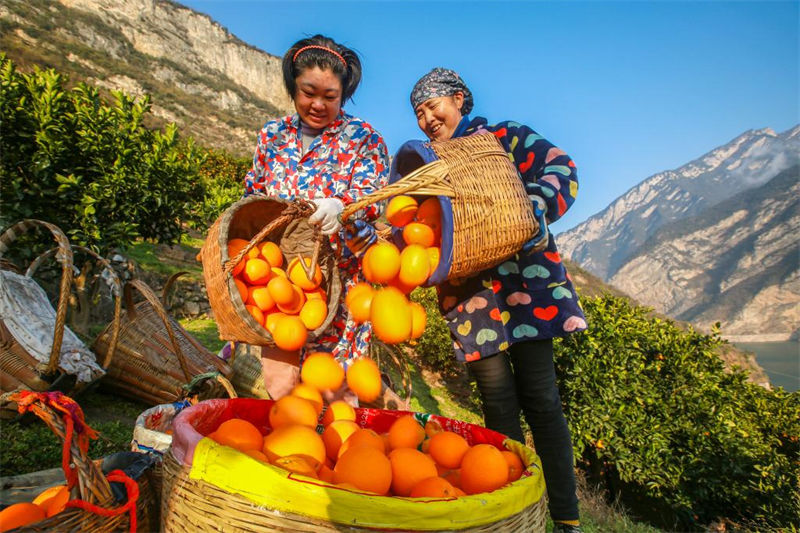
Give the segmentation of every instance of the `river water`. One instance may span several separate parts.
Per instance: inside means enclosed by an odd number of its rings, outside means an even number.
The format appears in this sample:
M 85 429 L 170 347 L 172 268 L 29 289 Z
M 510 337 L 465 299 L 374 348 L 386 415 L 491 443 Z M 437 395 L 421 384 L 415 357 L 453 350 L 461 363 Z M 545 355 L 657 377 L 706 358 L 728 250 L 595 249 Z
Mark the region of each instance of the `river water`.
M 800 341 L 786 341 L 784 342 L 740 343 L 734 343 L 739 348 L 754 353 L 757 362 L 765 371 L 774 387 L 782 386 L 786 391 L 800 391 Z

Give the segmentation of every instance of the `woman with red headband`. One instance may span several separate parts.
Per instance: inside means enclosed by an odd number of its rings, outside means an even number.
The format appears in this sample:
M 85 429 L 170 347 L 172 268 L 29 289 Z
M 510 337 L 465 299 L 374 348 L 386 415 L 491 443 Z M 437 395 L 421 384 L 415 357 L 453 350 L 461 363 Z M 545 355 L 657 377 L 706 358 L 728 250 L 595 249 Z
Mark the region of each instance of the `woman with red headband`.
M 245 195 L 260 194 L 291 200 L 299 198 L 309 200 L 318 207 L 308 220 L 330 237 L 333 248 L 342 252 L 340 267 L 345 287 L 349 288 L 359 280 L 357 254 L 375 240 L 374 228 L 366 222 L 376 219 L 380 214 L 375 206 L 359 211 L 360 220 L 356 220 L 347 228 L 342 228 L 340 215 L 345 206 L 384 186 L 388 175 L 388 152 L 383 138 L 370 124 L 345 112 L 342 106 L 354 93 L 361 79 L 361 64 L 356 52 L 322 35 L 317 35 L 296 42 L 284 55 L 282 62 L 284 83 L 297 113 L 267 122 L 260 131 L 252 167 L 245 177 Z M 319 351 L 331 352 L 346 368 L 348 362 L 366 353 L 371 334 L 369 324 L 356 325 L 345 306 L 341 304 L 333 323 L 322 337 L 300 352 Z M 267 390 L 274 399 L 291 391 L 299 375 L 300 354 L 265 347 L 262 351 L 262 363 Z

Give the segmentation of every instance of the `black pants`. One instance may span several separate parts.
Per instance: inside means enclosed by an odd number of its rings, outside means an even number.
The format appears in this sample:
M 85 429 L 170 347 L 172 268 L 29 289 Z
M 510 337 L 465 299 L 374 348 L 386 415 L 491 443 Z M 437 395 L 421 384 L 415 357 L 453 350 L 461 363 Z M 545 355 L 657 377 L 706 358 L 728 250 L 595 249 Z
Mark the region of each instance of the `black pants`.
M 549 501 L 550 516 L 554 520 L 575 520 L 579 519 L 571 438 L 563 412 L 556 382 L 552 340 L 537 340 L 516 343 L 512 345 L 509 351 L 468 363 L 467 368 L 476 381 L 480 392 L 486 427 L 504 434 L 516 440 L 524 442 L 520 419 L 521 411 L 531 429 L 536 451 L 541 458 Z

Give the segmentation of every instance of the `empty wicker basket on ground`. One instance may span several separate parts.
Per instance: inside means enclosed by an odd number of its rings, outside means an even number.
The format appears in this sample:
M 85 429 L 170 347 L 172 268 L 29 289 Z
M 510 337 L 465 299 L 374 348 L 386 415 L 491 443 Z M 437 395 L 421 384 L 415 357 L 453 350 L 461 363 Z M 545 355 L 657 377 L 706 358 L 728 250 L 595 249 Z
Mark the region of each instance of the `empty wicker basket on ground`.
M 20 405 L 20 412 L 32 412 L 44 421 L 62 443 L 64 475 L 71 489 L 70 500 L 78 499 L 95 507 L 95 512 L 69 506 L 64 510 L 44 520 L 13 530 L 17 532 L 84 532 L 103 533 L 115 531 L 154 531 L 158 529 L 158 512 L 159 495 L 154 492 L 146 472 L 137 480 L 126 479 L 128 502 L 133 502 L 130 506 L 116 503 L 109 481 L 123 482 L 119 475 L 112 471 L 106 478 L 97 463 L 89 458 L 87 453 L 90 435 L 94 433 L 84 422 L 81 408 L 65 396 L 59 397 L 59 393 L 34 393 L 27 390 L 11 394 L 10 400 Z M 131 528 L 131 515 L 135 516 L 136 528 Z
M 39 391 L 58 390 L 73 394 L 102 376 L 114 353 L 118 335 L 120 312 L 120 281 L 109 263 L 90 250 L 79 246 L 72 247 L 63 233 L 57 226 L 38 220 L 24 220 L 7 229 L 0 237 L 0 260 L 13 242 L 27 231 L 38 227 L 49 231 L 56 240 L 57 247 L 46 252 L 32 262 L 23 276 L 12 271 L 4 260 L 5 269 L 0 270 L 0 388 L 3 393 L 24 389 Z M 108 348 L 104 357 L 97 361 L 95 356 L 66 325 L 70 293 L 73 282 L 73 248 L 96 259 L 103 269 L 105 280 L 111 285 L 115 303 L 114 319 L 108 325 Z M 53 309 L 46 293 L 32 277 L 43 261 L 54 255 L 61 265 L 61 273 L 57 309 Z M 14 412 L 3 411 L 4 416 Z
M 115 355 L 107 369 L 107 374 L 100 383 L 101 387 L 113 390 L 121 395 L 155 405 L 177 401 L 185 396 L 184 386 L 190 383 L 195 376 L 211 372 L 218 372 L 227 378 L 231 374 L 230 367 L 202 345 L 174 320 L 167 315 L 163 304 L 142 280 L 133 280 L 125 285 L 124 291 L 126 312 L 122 315 L 118 342 Z M 109 348 L 111 331 L 107 329 L 96 340 L 93 347 L 98 354 L 105 354 Z M 183 273 L 172 276 L 165 285 L 163 295 L 167 293 L 177 277 Z M 134 305 L 133 290 L 138 291 L 146 299 Z M 210 393 L 206 397 L 218 397 L 226 395 L 225 391 L 221 389 Z
M 333 251 L 328 240 L 306 221 L 315 208 L 313 204 L 300 200 L 292 202 L 255 195 L 241 200 L 230 206 L 210 228 L 201 252 L 205 282 L 210 304 L 222 339 L 260 346 L 276 346 L 269 332 L 254 319 L 246 309 L 236 287 L 232 273 L 233 268 L 252 248 L 266 239 L 277 243 L 287 261 L 299 256 L 312 257 L 312 267 L 315 259 L 323 274 L 328 307 L 327 317 L 319 327 L 308 333 L 309 341 L 317 338 L 330 324 L 336 314 L 342 285 Z M 246 240 L 250 243 L 233 258 L 228 256 L 228 242 L 235 238 Z
M 346 220 L 360 209 L 400 194 L 416 196 L 437 196 L 442 210 L 442 230 L 440 260 L 439 265 L 429 278 L 428 285 L 434 285 L 449 279 L 467 277 L 503 262 L 521 249 L 523 244 L 532 238 L 539 229 L 531 203 L 516 169 L 496 137 L 490 132 L 438 142 L 410 141 L 403 145 L 395 156 L 392 165 L 391 184 L 346 207 L 341 216 Z
M 545 490 L 540 461 L 533 450 L 496 432 L 464 422 L 437 416 L 414 414 L 419 422 L 433 420 L 444 429 L 461 434 L 471 444 L 486 443 L 502 449 L 513 449 L 523 460 L 527 468 L 521 478 L 494 491 L 454 498 L 406 498 L 376 495 L 292 473 L 205 438 L 223 422 L 232 418 L 245 419 L 262 428 L 274 403 L 270 400 L 240 399 L 236 400 L 210 400 L 183 410 L 173 422 L 173 442 L 164 459 L 164 475 L 161 503 L 162 530 L 168 533 L 217 531 L 224 522 L 227 531 L 248 532 L 273 531 L 312 532 L 317 533 L 385 531 L 461 531 L 475 533 L 544 533 L 546 519 Z M 396 419 L 410 413 L 406 411 L 357 408 L 356 423 L 380 433 L 386 432 Z

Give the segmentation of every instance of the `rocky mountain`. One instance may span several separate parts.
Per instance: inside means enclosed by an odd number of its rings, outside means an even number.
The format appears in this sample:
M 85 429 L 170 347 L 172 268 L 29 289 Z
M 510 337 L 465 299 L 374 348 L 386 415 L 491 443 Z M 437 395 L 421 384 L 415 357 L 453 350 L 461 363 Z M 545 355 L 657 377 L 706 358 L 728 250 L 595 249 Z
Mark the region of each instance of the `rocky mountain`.
M 109 90 L 119 89 L 133 95 L 150 94 L 157 127 L 172 121 L 201 145 L 225 149 L 239 156 L 252 156 L 257 131 L 267 119 L 288 113 L 293 108 L 283 85 L 279 58 L 244 43 L 207 16 L 167 0 L 4 0 L 0 4 L 0 49 L 22 68 L 51 67 L 70 76 L 72 82 L 85 81 Z
M 616 200 L 606 209 L 557 238 L 561 252 L 640 302 L 668 315 L 706 329 L 719 320 L 725 338 L 742 341 L 784 340 L 796 335 L 800 318 L 800 250 L 797 236 L 800 232 L 800 184 L 800 125 L 779 135 L 769 129 L 748 131 L 727 144 L 677 169 L 660 173 L 648 178 Z

